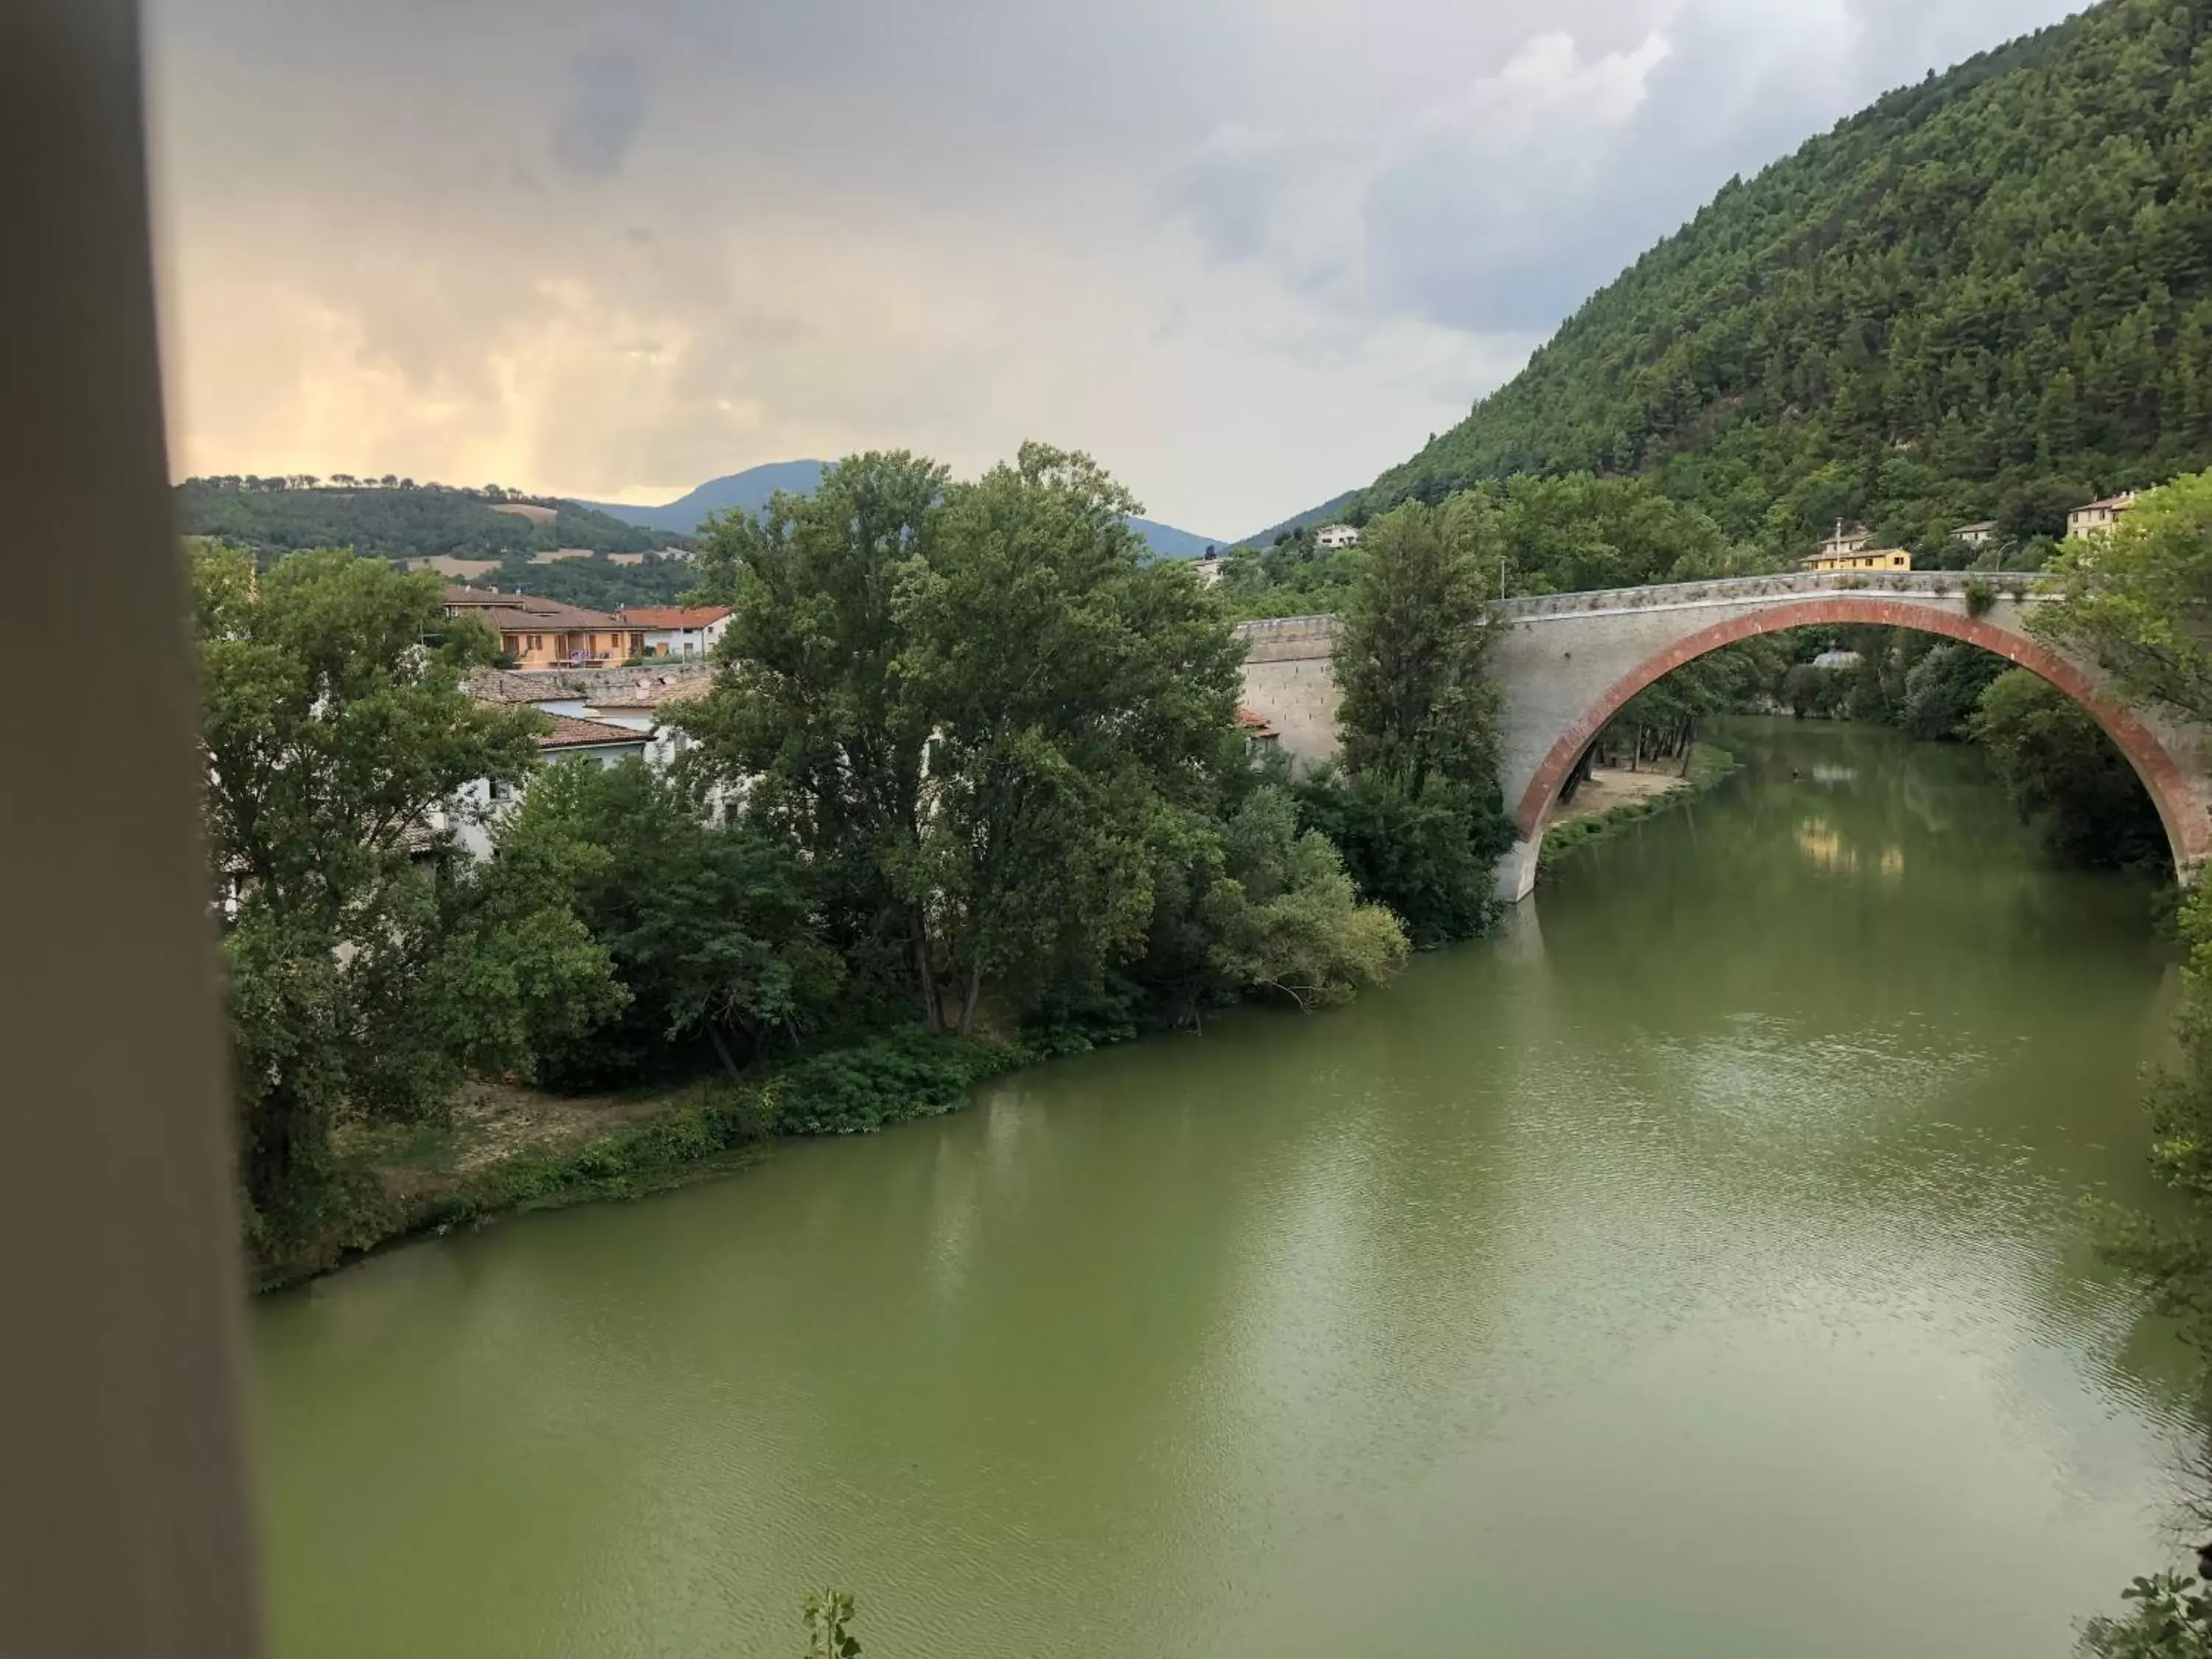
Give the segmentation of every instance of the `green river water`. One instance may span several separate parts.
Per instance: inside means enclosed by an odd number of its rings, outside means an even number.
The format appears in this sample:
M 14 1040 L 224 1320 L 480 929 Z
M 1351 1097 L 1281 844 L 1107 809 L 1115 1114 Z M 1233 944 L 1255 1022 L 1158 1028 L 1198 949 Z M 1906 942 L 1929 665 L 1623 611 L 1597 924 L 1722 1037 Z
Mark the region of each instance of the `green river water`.
M 2164 1054 L 2175 981 L 2140 884 L 2043 866 L 1973 755 L 1859 729 L 1746 721 L 1723 735 L 1747 765 L 1711 797 L 1577 856 L 1497 938 L 1420 961 L 1389 991 L 1322 1018 L 1264 1010 L 1013 1077 L 963 1115 L 857 1140 L 795 1145 L 750 1172 L 651 1200 L 540 1216 L 397 1251 L 255 1309 L 256 1425 L 273 1650 L 279 1659 L 495 1659 L 513 1656 L 798 1656 L 801 1597 L 823 1583 L 857 1590 L 868 1659 L 1140 1656 L 2056 1659 L 2132 1575 L 2174 1559 L 2180 1474 L 2195 1440 L 2179 1348 L 2094 1257 L 2081 1195 L 2146 1196 L 2137 1071 Z

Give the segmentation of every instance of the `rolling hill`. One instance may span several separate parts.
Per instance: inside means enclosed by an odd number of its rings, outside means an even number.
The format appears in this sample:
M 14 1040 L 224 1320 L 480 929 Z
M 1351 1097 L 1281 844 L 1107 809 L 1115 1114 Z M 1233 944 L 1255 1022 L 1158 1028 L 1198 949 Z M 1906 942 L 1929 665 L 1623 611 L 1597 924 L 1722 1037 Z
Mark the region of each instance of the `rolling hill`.
M 489 560 L 567 548 L 626 553 L 657 550 L 682 538 L 601 514 L 574 503 L 432 484 L 289 487 L 286 481 L 213 477 L 188 479 L 175 488 L 175 507 L 181 533 L 214 537 L 271 556 L 311 546 L 349 546 L 362 553 L 390 558 L 441 556 Z
M 733 507 L 756 513 L 779 490 L 804 495 L 814 489 L 826 464 L 818 460 L 797 460 L 761 465 L 708 481 L 673 501 L 655 507 L 585 501 L 578 505 L 630 523 L 688 535 L 695 532 L 708 514 Z M 1127 520 L 1158 557 L 1177 559 L 1198 557 L 1209 546 L 1225 546 L 1227 543 L 1139 517 Z
M 2108 0 L 2085 13 L 1885 97 L 1747 181 L 1731 179 L 1693 220 L 1585 303 L 1516 376 L 1419 453 L 1382 474 L 1347 510 L 1353 518 L 1517 473 L 1638 475 L 1712 514 L 1729 535 L 1779 553 L 1799 550 L 1836 518 L 1861 518 L 1887 540 L 1922 544 L 1962 521 L 1996 518 L 2011 535 L 2049 533 L 2070 503 L 2212 465 L 2212 0 Z

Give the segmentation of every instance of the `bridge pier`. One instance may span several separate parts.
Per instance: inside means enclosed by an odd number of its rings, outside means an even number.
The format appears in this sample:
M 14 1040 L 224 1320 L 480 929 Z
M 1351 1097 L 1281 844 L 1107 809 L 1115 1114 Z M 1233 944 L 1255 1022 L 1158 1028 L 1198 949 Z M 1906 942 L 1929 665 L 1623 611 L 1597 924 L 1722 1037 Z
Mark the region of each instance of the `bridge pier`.
M 1497 869 L 1496 894 L 1516 904 L 1534 892 L 1539 850 L 1561 786 L 1589 743 L 1634 696 L 1680 665 L 1729 644 L 1761 634 L 1812 625 L 1871 624 L 1911 629 L 1972 644 L 2033 672 L 2078 702 L 2109 734 L 2140 775 L 2165 824 L 2179 876 L 2189 883 L 2212 856 L 2212 757 L 2204 732 L 2157 710 L 2128 708 L 2096 664 L 2048 647 L 2026 628 L 2027 618 L 2045 599 L 2034 574 L 1927 572 L 1807 573 L 1508 600 L 1495 607 L 1501 627 L 1490 665 L 1504 693 L 1500 780 L 1518 838 Z M 1334 753 L 1336 689 L 1328 667 L 1334 619 L 1323 617 L 1246 624 L 1245 702 L 1280 728 L 1286 750 L 1314 762 Z
M 1534 894 L 1542 839 L 1540 836 L 1534 838 L 1518 840 L 1499 860 L 1495 872 L 1495 896 L 1502 904 L 1517 905 Z

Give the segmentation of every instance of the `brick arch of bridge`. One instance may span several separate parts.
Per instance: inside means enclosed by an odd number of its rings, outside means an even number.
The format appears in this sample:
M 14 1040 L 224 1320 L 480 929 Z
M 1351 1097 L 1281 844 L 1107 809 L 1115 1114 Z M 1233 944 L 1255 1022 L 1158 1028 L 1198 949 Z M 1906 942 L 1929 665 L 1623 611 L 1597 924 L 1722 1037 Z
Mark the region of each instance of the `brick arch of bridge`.
M 1595 736 L 1638 694 L 1682 665 L 1731 643 L 1765 634 L 1815 625 L 1878 624 L 1942 635 L 1981 647 L 2039 676 L 2081 705 L 2112 739 L 2141 778 L 2160 816 L 2179 868 L 2193 871 L 2212 856 L 2212 825 L 2193 807 L 2177 760 L 2144 725 L 2094 684 L 2075 665 L 2026 635 L 1973 618 L 1893 600 L 1844 597 L 1785 603 L 1726 621 L 1687 636 L 1621 677 L 1549 750 L 1516 806 L 1516 822 L 1524 842 L 1536 842 L 1566 777 Z

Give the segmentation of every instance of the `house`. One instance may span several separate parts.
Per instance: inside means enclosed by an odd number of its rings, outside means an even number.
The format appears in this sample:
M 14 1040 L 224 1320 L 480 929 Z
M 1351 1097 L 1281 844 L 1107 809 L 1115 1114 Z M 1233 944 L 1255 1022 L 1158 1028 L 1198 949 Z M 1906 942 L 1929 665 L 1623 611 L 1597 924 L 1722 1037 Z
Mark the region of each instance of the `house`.
M 1911 555 L 1902 550 L 1874 550 L 1865 544 L 1869 537 L 1855 547 L 1843 547 L 1833 541 L 1823 544 L 1822 550 L 1800 562 L 1805 570 L 1819 572 L 1852 569 L 1911 570 Z
M 2068 514 L 2067 532 L 2069 538 L 2109 533 L 2120 520 L 2141 499 L 2138 492 L 2128 491 L 2075 508 Z
M 1236 722 L 1251 745 L 1273 747 L 1279 743 L 1279 732 L 1265 717 L 1250 708 L 1239 707 L 1236 714 Z
M 541 763 L 581 757 L 609 768 L 631 757 L 652 763 L 657 734 L 630 726 L 554 714 L 552 730 L 540 734 L 537 739 Z M 453 809 L 433 815 L 432 831 L 450 829 L 458 845 L 478 860 L 493 855 L 492 830 L 519 798 L 520 791 L 513 786 L 479 779 L 459 790 Z
M 616 665 L 645 654 L 645 631 L 615 617 L 532 595 L 457 586 L 446 590 L 445 606 L 447 617 L 477 616 L 500 635 L 501 654 L 522 669 L 544 669 Z
M 644 629 L 646 656 L 676 658 L 705 658 L 726 629 L 730 612 L 726 606 L 697 607 L 624 607 L 618 614 L 623 624 Z
M 1984 521 L 1958 526 L 1951 532 L 1953 538 L 1970 547 L 1979 548 L 1996 539 L 1997 527 L 1995 521 Z
M 1820 572 L 1851 569 L 1911 569 L 1911 556 L 1901 550 L 1872 548 L 1873 534 L 1862 525 L 1838 520 L 1832 533 L 1822 541 L 1814 553 L 1800 562 L 1802 569 Z
M 1832 533 L 1821 543 L 1813 557 L 1817 560 L 1838 560 L 1859 554 L 1869 547 L 1873 540 L 1872 532 L 1858 523 L 1847 524 L 1839 519 Z
M 1812 665 L 1818 670 L 1838 672 L 1856 670 L 1863 665 L 1863 654 L 1854 651 L 1832 649 L 1820 653 L 1813 659 Z
M 1334 550 L 1355 546 L 1359 543 L 1361 532 L 1358 528 L 1346 524 L 1336 524 L 1322 527 L 1315 532 L 1315 543 L 1317 548 L 1325 550 Z

